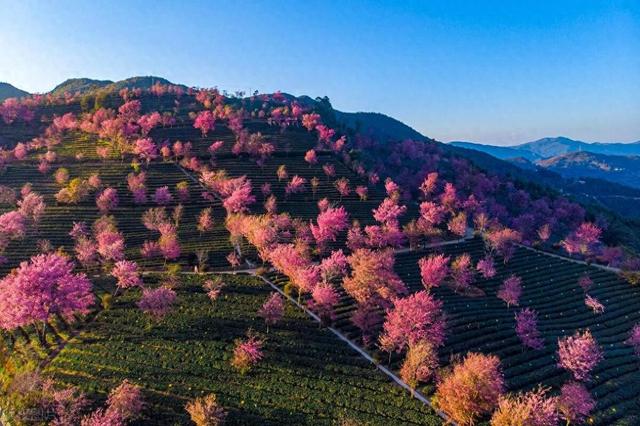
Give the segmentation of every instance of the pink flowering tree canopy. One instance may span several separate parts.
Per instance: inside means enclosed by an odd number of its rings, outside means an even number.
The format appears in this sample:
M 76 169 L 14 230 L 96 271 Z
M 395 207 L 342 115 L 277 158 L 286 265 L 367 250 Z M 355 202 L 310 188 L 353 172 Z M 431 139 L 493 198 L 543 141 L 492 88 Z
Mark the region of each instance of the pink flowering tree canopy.
M 272 293 L 271 295 L 263 305 L 258 312 L 258 315 L 263 318 L 267 327 L 267 331 L 269 326 L 274 325 L 281 320 L 284 314 L 284 302 L 281 295 L 278 293 Z
M 423 340 L 430 342 L 435 347 L 441 346 L 444 342 L 445 332 L 445 321 L 441 302 L 436 299 L 429 293 L 425 291 L 420 291 L 404 298 L 399 298 L 394 301 L 393 308 L 388 310 L 382 333 L 379 340 L 381 348 L 387 352 L 400 352 L 409 346 Z
M 143 289 L 142 296 L 138 303 L 140 310 L 152 317 L 155 320 L 160 320 L 166 316 L 170 312 L 172 307 L 176 300 L 177 296 L 175 291 L 166 287 L 161 287 L 154 289 Z
M 194 121 L 193 127 L 197 129 L 201 130 L 203 136 L 207 136 L 208 132 L 215 129 L 215 118 L 212 112 L 208 110 L 206 110 L 198 113 Z
M 538 322 L 537 313 L 532 308 L 525 308 L 515 314 L 515 319 L 516 323 L 515 330 L 523 345 L 532 349 L 538 350 L 544 348 L 544 341 L 538 329 Z
M 427 257 L 421 258 L 418 262 L 423 286 L 427 289 L 439 286 L 449 273 L 449 267 L 448 265 L 450 258 L 441 254 L 432 254 Z
M 603 353 L 590 331 L 588 330 L 582 332 L 578 331 L 573 335 L 559 339 L 558 344 L 558 367 L 568 370 L 573 376 L 575 380 L 582 381 L 586 381 L 590 380 L 592 371 L 603 358 Z
M 407 292 L 405 285 L 395 272 L 393 268 L 395 261 L 393 252 L 389 250 L 381 251 L 376 251 L 368 249 L 357 249 L 348 258 L 352 273 L 343 280 L 343 286 L 346 292 L 350 295 L 360 304 L 371 304 L 385 307 L 389 305 L 394 298 Z
M 515 275 L 511 275 L 511 276 L 504 280 L 502 284 L 497 293 L 497 297 L 501 299 L 506 303 L 508 307 L 512 305 L 517 306 L 519 305 L 519 301 L 522 291 L 521 279 Z
M 132 261 L 121 260 L 121 261 L 116 262 L 111 272 L 112 276 L 116 279 L 118 288 L 126 289 L 128 288 L 142 286 L 142 281 L 138 269 L 138 265 Z
M 39 332 L 43 340 L 46 332 L 46 324 L 52 315 L 59 315 L 71 320 L 75 314 L 87 314 L 95 300 L 92 290 L 92 285 L 88 278 L 82 273 L 78 274 L 73 273 L 74 265 L 68 258 L 56 253 L 36 255 L 29 261 L 22 262 L 15 272 L 8 275 L 0 281 L 0 327 L 9 330 L 32 324 L 42 324 L 42 328 Z

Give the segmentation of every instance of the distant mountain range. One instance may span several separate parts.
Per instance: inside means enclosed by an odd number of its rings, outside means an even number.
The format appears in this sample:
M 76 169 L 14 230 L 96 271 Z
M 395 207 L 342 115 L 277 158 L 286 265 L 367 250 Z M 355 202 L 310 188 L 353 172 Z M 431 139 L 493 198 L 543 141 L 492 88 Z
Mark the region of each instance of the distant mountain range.
M 450 142 L 451 145 L 482 151 L 501 159 L 509 159 L 521 157 L 531 161 L 535 161 L 569 153 L 586 151 L 597 154 L 629 156 L 627 155 L 640 155 L 640 141 L 632 143 L 604 143 L 598 142 L 590 143 L 579 141 L 564 137 L 548 137 L 534 141 L 512 146 L 498 146 L 459 141 Z
M 19 89 L 8 83 L 0 82 L 0 102 L 1 102 L 8 98 L 19 98 L 30 95 L 25 91 Z
M 538 160 L 535 164 L 558 173 L 565 177 L 573 178 L 590 177 L 604 179 L 630 186 L 640 188 L 640 157 L 636 156 L 624 156 L 597 154 L 589 152 L 573 152 L 567 154 L 556 156 L 541 160 Z
M 110 80 L 101 80 L 85 78 L 73 78 L 65 81 L 58 85 L 48 93 L 56 95 L 60 95 L 66 92 L 71 93 L 82 93 L 98 89 L 105 88 L 119 90 L 125 87 L 133 89 L 138 88 L 147 89 L 157 83 L 164 84 L 174 84 L 164 78 L 152 76 L 140 76 L 138 77 L 133 77 L 115 82 Z M 23 97 L 31 94 L 19 89 L 8 83 L 0 83 L 0 102 L 11 97 Z M 179 85 L 186 89 L 187 86 Z

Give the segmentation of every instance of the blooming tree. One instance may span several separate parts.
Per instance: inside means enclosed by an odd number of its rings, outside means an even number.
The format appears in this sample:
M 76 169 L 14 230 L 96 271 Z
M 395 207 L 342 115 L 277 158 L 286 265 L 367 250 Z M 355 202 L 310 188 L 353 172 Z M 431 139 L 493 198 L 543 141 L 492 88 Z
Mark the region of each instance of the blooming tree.
M 407 292 L 405 285 L 393 270 L 395 259 L 392 251 L 376 251 L 368 249 L 357 249 L 347 258 L 351 269 L 351 274 L 344 279 L 343 284 L 345 291 L 361 304 L 371 303 L 375 305 L 388 306 L 394 298 Z
M 493 414 L 491 420 L 491 426 L 507 426 L 520 425 L 543 426 L 552 426 L 558 424 L 559 418 L 557 407 L 558 398 L 548 396 L 548 389 L 543 387 L 539 387 L 531 391 L 522 394 L 503 396 L 499 399 L 497 410 Z
M 439 364 L 438 360 L 437 351 L 431 343 L 425 340 L 421 340 L 410 346 L 400 370 L 400 376 L 404 382 L 408 384 L 413 390 L 421 382 L 425 382 L 433 377 Z
M 596 224 L 588 222 L 583 222 L 579 227 L 562 241 L 562 244 L 565 250 L 570 254 L 578 253 L 584 255 L 590 254 L 593 250 L 594 247 L 599 241 L 602 231 Z
M 209 231 L 213 229 L 214 223 L 212 212 L 212 208 L 204 208 L 200 213 L 197 220 L 197 229 L 201 234 Z
M 482 276 L 485 279 L 489 279 L 495 277 L 496 271 L 493 259 L 489 254 L 483 258 L 479 260 L 477 264 L 476 269 Z
M 425 291 L 420 291 L 404 298 L 399 298 L 394 301 L 393 308 L 387 311 L 387 316 L 383 326 L 383 331 L 379 339 L 381 348 L 387 352 L 400 352 L 406 348 L 423 340 L 427 341 L 436 348 L 444 344 L 445 330 L 445 319 L 442 310 L 442 303 L 436 299 L 429 293 Z
M 635 324 L 631 331 L 629 338 L 624 342 L 627 344 L 633 346 L 634 352 L 637 357 L 640 357 L 640 323 L 636 324 Z
M 586 381 L 590 379 L 592 371 L 603 358 L 603 353 L 589 330 L 582 332 L 578 331 L 573 335 L 558 340 L 558 367 L 568 370 L 577 381 Z
M 605 309 L 605 306 L 596 298 L 589 295 L 586 295 L 584 301 L 585 305 L 589 308 L 596 314 L 600 314 L 604 313 Z
M 154 195 L 154 202 L 159 205 L 166 205 L 172 203 L 173 197 L 168 186 L 165 186 L 160 187 L 156 188 Z
M 335 242 L 339 233 L 347 229 L 348 225 L 348 215 L 343 206 L 337 208 L 329 207 L 325 210 L 319 213 L 317 219 L 317 225 L 311 224 L 310 229 L 319 247 L 322 248 L 330 241 Z
M 243 340 L 240 339 L 236 340 L 235 347 L 233 353 L 233 357 L 230 364 L 242 374 L 247 372 L 261 360 L 263 359 L 264 355 L 262 348 L 264 343 L 264 341 L 255 336 L 250 333 L 247 339 Z
M 525 308 L 516 313 L 515 316 L 516 323 L 515 330 L 522 343 L 527 347 L 538 350 L 544 348 L 544 341 L 538 329 L 537 313 L 532 308 Z
M 189 414 L 192 421 L 198 426 L 220 426 L 224 424 L 227 414 L 223 407 L 219 403 L 215 394 L 209 394 L 203 397 L 199 397 L 194 400 L 189 402 L 185 407 L 185 409 Z
M 116 412 L 122 420 L 130 421 L 139 418 L 140 415 L 145 406 L 144 399 L 140 387 L 131 383 L 125 379 L 120 385 L 112 390 L 109 395 L 107 401 L 108 410 Z
M 138 265 L 132 261 L 121 260 L 121 261 L 116 262 L 111 272 L 112 276 L 117 279 L 117 287 L 123 289 L 140 286 L 142 286 L 142 281 L 138 269 Z
M 450 258 L 441 254 L 432 254 L 427 257 L 421 258 L 418 262 L 423 286 L 428 290 L 434 287 L 438 287 L 446 277 L 448 275 L 449 269 L 448 265 Z
M 317 164 L 318 160 L 317 158 L 316 151 L 312 149 L 308 151 L 307 151 L 304 158 L 306 162 L 310 164 L 311 165 Z
M 203 283 L 203 287 L 207 294 L 207 295 L 212 302 L 216 300 L 219 296 L 224 286 L 224 281 L 218 276 L 216 276 L 207 280 Z
M 271 293 L 271 295 L 263 305 L 258 312 L 258 315 L 263 318 L 267 326 L 267 333 L 270 325 L 274 325 L 281 320 L 284 314 L 284 302 L 282 298 L 279 293 Z
M 142 138 L 135 141 L 134 154 L 139 155 L 140 159 L 146 161 L 147 164 L 158 157 L 158 151 L 156 145 L 151 138 Z
M 593 282 L 590 277 L 586 274 L 584 274 L 579 278 L 578 283 L 585 293 L 588 292 L 593 285 Z
M 471 258 L 468 252 L 460 255 L 455 259 L 453 261 L 451 265 L 451 274 L 456 290 L 463 291 L 469 288 L 473 281 L 473 270 Z
M 305 190 L 306 179 L 298 175 L 294 175 L 291 179 L 287 184 L 285 188 L 285 194 L 287 195 L 299 193 L 304 192 Z
M 106 214 L 113 210 L 117 208 L 119 204 L 119 200 L 117 190 L 111 187 L 108 187 L 101 192 L 96 198 L 96 204 L 98 208 L 102 214 Z
M 320 318 L 323 323 L 326 324 L 331 323 L 335 318 L 335 307 L 339 300 L 339 295 L 331 283 L 320 283 L 314 287 L 311 293 L 312 298 L 309 304 L 310 309 L 314 311 Z
M 510 305 L 519 306 L 519 299 L 522 293 L 521 279 L 515 275 L 511 275 L 511 276 L 504 280 L 500 288 L 497 293 L 498 298 L 502 299 L 506 303 L 508 308 Z
M 520 233 L 509 228 L 504 228 L 486 233 L 486 239 L 490 248 L 504 258 L 505 264 L 511 258 L 515 250 L 517 244 L 520 243 L 522 238 Z
M 149 315 L 154 319 L 158 321 L 165 317 L 170 311 L 175 301 L 177 296 L 174 290 L 166 287 L 159 287 L 155 289 L 143 289 L 142 296 L 137 305 L 145 313 Z
M 74 265 L 68 258 L 56 253 L 49 253 L 35 256 L 28 261 L 22 262 L 18 268 L 0 281 L 0 328 L 10 330 L 33 324 L 36 328 L 42 343 L 46 345 L 46 333 L 49 319 L 54 315 L 59 315 L 71 321 L 75 314 L 87 314 L 94 303 L 94 297 L 91 283 L 85 274 L 73 274 Z
M 215 118 L 212 112 L 208 110 L 200 111 L 197 115 L 194 121 L 193 127 L 201 130 L 203 136 L 207 136 L 208 132 L 215 129 Z
M 436 407 L 440 409 L 459 425 L 470 426 L 475 425 L 477 420 L 483 416 L 492 412 L 503 394 L 505 386 L 499 358 L 494 355 L 486 355 L 478 353 L 468 353 L 462 362 L 454 365 L 453 370 L 438 384 L 435 396 Z
M 596 405 L 595 401 L 587 389 L 583 384 L 575 382 L 570 382 L 563 385 L 561 389 L 561 393 L 558 399 L 557 406 L 561 417 L 567 421 L 567 424 L 581 424 L 589 415 Z

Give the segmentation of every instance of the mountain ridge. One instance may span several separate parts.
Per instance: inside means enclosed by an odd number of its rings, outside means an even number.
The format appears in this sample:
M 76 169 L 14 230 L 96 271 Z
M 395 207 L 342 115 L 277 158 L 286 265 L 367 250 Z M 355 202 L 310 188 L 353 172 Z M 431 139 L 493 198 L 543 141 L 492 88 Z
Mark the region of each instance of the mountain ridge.
M 0 82 L 0 102 L 1 102 L 8 98 L 19 98 L 24 97 L 30 95 L 29 93 L 16 87 L 9 83 L 5 82 Z
M 640 141 L 624 143 L 620 142 L 587 142 L 576 140 L 562 136 L 555 137 L 547 137 L 520 144 L 508 146 L 502 146 L 464 141 L 455 141 L 449 142 L 449 144 L 482 151 L 490 154 L 502 159 L 508 159 L 518 157 L 524 157 L 531 161 L 548 158 L 573 152 L 578 152 L 585 151 L 597 154 L 614 155 L 640 155 Z

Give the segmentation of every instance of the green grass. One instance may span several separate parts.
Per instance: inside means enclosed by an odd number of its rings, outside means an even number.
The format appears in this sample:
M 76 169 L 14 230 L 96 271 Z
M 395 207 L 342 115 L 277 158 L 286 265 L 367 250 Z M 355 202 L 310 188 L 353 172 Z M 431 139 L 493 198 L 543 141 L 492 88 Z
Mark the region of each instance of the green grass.
M 229 411 L 228 424 L 257 425 L 276 425 L 333 424 L 341 418 L 355 419 L 371 425 L 412 424 L 440 424 L 440 420 L 429 409 L 392 383 L 381 373 L 328 331 L 321 328 L 297 308 L 288 305 L 285 319 L 266 334 L 265 323 L 255 314 L 270 293 L 270 288 L 258 279 L 248 276 L 225 276 L 226 285 L 220 298 L 212 304 L 199 286 L 201 278 L 188 277 L 178 291 L 178 307 L 161 322 L 150 326 L 148 319 L 134 306 L 139 294 L 134 291 L 117 298 L 111 310 L 101 312 L 52 362 L 47 369 L 60 383 L 77 385 L 100 401 L 111 388 L 126 378 L 144 387 L 148 404 L 142 424 L 190 424 L 182 406 L 191 398 L 214 392 Z M 229 361 L 235 339 L 242 337 L 249 328 L 266 335 L 265 360 L 243 377 L 231 367 Z

